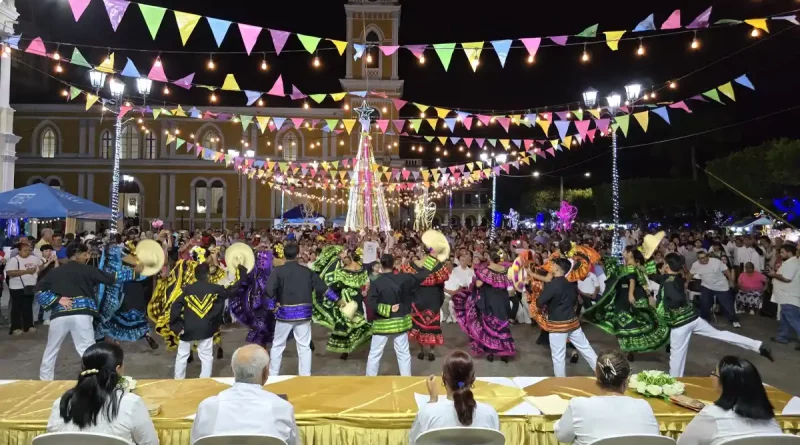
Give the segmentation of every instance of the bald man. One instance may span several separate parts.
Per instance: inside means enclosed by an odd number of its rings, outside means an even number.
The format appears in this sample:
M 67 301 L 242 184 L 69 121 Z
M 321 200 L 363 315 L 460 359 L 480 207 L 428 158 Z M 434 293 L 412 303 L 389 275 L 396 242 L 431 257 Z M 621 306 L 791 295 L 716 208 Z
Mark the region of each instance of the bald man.
M 222 434 L 235 435 L 262 434 L 280 438 L 290 445 L 299 445 L 299 435 L 295 420 L 293 407 L 289 402 L 266 390 L 263 386 L 267 381 L 270 358 L 267 351 L 259 345 L 251 344 L 237 349 L 232 355 L 232 368 L 235 382 L 232 387 L 204 400 L 199 406 L 193 423 L 190 444 L 203 437 Z

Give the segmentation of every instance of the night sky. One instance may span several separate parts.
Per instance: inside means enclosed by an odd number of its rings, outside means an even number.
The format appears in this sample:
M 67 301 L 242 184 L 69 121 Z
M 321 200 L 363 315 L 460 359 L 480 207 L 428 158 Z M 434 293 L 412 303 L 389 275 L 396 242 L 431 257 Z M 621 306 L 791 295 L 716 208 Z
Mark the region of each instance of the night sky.
M 574 34 L 597 22 L 601 31 L 630 30 L 652 12 L 658 27 L 674 9 L 681 9 L 683 26 L 712 5 L 712 22 L 722 18 L 741 19 L 765 17 L 800 10 L 800 0 L 636 1 L 517 1 L 471 2 L 447 0 L 401 0 L 400 44 L 486 41 L 477 73 L 473 73 L 462 50 L 457 49 L 447 73 L 432 50 L 426 51 L 427 64 L 420 65 L 409 51 L 401 49 L 399 75 L 405 82 L 403 99 L 455 109 L 499 114 L 508 110 L 524 110 L 572 102 L 578 107 L 582 92 L 590 86 L 600 91 L 600 98 L 612 90 L 624 94 L 624 84 L 638 80 L 645 88 L 685 76 L 674 90 L 660 90 L 657 101 L 684 99 L 721 85 L 746 72 L 756 87 L 755 93 L 735 85 L 737 102 L 724 105 L 689 102 L 693 115 L 671 110 L 671 127 L 652 114 L 647 135 L 633 122 L 627 139 L 620 139 L 620 146 L 644 144 L 678 138 L 757 118 L 797 105 L 798 99 L 798 29 L 787 22 L 769 21 L 771 33 L 753 39 L 748 25 L 699 31 L 700 50 L 690 50 L 691 31 L 644 39 L 645 57 L 636 56 L 639 40 L 623 40 L 615 53 L 599 38 L 587 48 L 591 62 L 581 63 L 583 44 L 559 47 L 544 39 L 533 66 L 526 63 L 527 51 L 516 41 L 503 69 L 488 41 L 497 39 Z M 116 34 L 112 31 L 101 0 L 93 0 L 81 20 L 75 23 L 66 0 L 28 0 L 17 2 L 21 23 L 18 28 L 28 37 L 41 35 L 44 40 L 79 44 L 88 61 L 98 63 L 108 51 L 103 47 L 141 49 L 146 51 L 116 51 L 118 70 L 127 56 L 146 74 L 159 50 L 170 79 L 196 71 L 195 82 L 220 85 L 226 73 L 234 73 L 242 89 L 268 90 L 280 72 L 286 85 L 295 84 L 304 92 L 338 92 L 346 63 L 329 42 L 320 42 L 322 66 L 316 69 L 296 38 L 292 37 L 281 55 L 267 54 L 268 72 L 259 70 L 263 51 L 274 51 L 268 32 L 262 33 L 251 56 L 245 55 L 238 31 L 232 28 L 219 50 L 206 23 L 202 19 L 184 48 L 171 13 L 167 12 L 155 43 L 151 38 L 137 7 L 131 5 Z M 691 177 L 690 148 L 695 146 L 699 163 L 772 138 L 800 136 L 797 109 L 720 131 L 623 150 L 620 154 L 620 177 Z M 226 1 L 150 0 L 146 3 L 207 16 L 324 37 L 346 40 L 345 1 Z M 501 195 L 500 206 L 515 205 L 516 191 L 529 187 L 558 185 L 558 175 L 565 175 L 565 187 L 589 186 L 610 178 L 609 138 L 600 138 L 593 144 L 586 144 L 510 174 L 525 177 L 501 178 Z M 61 85 L 51 79 L 38 85 L 11 80 L 13 102 L 58 102 Z M 169 102 L 192 103 L 208 108 L 208 91 L 179 92 L 174 87 Z M 69 66 L 62 78 L 89 87 L 85 68 Z M 468 132 L 459 125 L 454 135 L 465 137 L 510 137 L 490 130 Z M 245 106 L 243 93 L 222 93 L 220 106 Z M 511 138 L 542 138 L 541 129 L 512 128 Z M 215 54 L 216 71 L 205 70 L 209 51 L 240 51 L 237 55 Z M 299 106 L 303 103 L 269 97 L 269 106 Z M 409 150 L 415 139 L 401 142 L 401 157 L 419 157 Z M 53 63 L 26 56 L 25 61 L 52 71 Z M 466 156 L 452 150 L 445 163 L 465 163 Z M 425 128 L 421 133 L 451 136 L 448 130 Z M 416 107 L 406 106 L 400 117 L 417 117 Z M 18 65 L 14 76 L 38 76 Z M 537 180 L 530 177 L 534 169 L 544 174 Z M 171 54 L 167 51 L 191 51 L 199 54 Z M 432 143 L 424 156 L 435 157 Z M 334 107 L 329 100 L 318 106 Z M 654 33 L 634 34 L 646 38 Z M 85 51 L 83 45 L 99 47 Z M 473 147 L 473 160 L 479 151 Z M 157 92 L 150 98 L 159 101 Z

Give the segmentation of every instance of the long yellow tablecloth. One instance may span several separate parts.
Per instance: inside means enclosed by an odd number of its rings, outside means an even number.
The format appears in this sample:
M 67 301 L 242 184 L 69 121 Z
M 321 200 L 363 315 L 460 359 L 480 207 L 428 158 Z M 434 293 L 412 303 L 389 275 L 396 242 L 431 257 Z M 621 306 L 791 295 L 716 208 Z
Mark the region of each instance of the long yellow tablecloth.
M 402 445 L 408 443 L 408 431 L 417 411 L 414 393 L 427 394 L 424 379 L 419 377 L 297 377 L 267 385 L 265 389 L 278 394 L 286 394 L 293 405 L 304 445 Z M 509 444 L 556 445 L 552 424 L 558 417 L 502 414 L 523 402 L 523 396 L 557 394 L 565 398 L 600 394 L 592 378 L 549 378 L 523 389 L 485 382 L 476 382 L 474 392 L 477 400 L 490 404 L 500 413 L 501 428 Z M 71 381 L 44 382 L 36 381 L 20 381 L 0 386 L 0 445 L 28 445 L 35 436 L 44 433 L 53 402 L 75 383 Z M 211 379 L 192 379 L 188 380 L 141 380 L 136 391 L 147 403 L 160 405 L 161 411 L 153 420 L 163 445 L 188 445 L 192 420 L 186 417 L 194 414 L 200 401 L 230 387 Z M 660 423 L 663 434 L 677 437 L 695 413 L 657 399 L 648 399 Z M 684 378 L 688 396 L 709 402 L 715 398 L 708 378 Z M 767 391 L 777 412 L 781 412 L 791 398 L 789 394 L 771 388 Z M 786 432 L 796 434 L 800 428 L 800 417 L 779 415 L 778 420 Z

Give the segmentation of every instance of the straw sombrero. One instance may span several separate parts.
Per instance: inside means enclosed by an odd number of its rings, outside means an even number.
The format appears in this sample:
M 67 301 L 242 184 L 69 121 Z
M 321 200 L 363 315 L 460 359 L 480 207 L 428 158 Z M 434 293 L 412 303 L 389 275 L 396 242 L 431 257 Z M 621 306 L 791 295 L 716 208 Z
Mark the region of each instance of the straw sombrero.
M 441 232 L 432 229 L 424 232 L 421 238 L 423 244 L 431 251 L 431 255 L 435 257 L 440 262 L 444 262 L 449 258 L 450 250 L 450 246 L 446 238 Z
M 358 305 L 354 300 L 350 300 L 341 307 L 341 312 L 344 317 L 348 320 L 353 320 L 358 307 Z
M 244 266 L 249 273 L 255 267 L 255 257 L 252 248 L 246 244 L 238 241 L 227 248 L 225 254 L 225 261 L 229 271 L 235 272 L 240 265 Z
M 665 231 L 661 231 L 653 235 L 646 235 L 643 240 L 641 250 L 643 255 L 646 260 L 650 259 L 658 247 L 665 236 Z
M 159 273 L 165 262 L 164 252 L 160 244 L 153 240 L 146 239 L 139 242 L 135 248 L 135 256 L 140 262 L 144 266 L 141 275 L 146 276 L 152 276 Z

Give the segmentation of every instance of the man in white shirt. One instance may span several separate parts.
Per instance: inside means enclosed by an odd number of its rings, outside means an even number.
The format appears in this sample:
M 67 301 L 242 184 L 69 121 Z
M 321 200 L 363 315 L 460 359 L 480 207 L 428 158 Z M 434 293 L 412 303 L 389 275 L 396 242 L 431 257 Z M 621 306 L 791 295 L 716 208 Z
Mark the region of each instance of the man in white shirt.
M 581 302 L 584 308 L 590 308 L 596 301 L 597 296 L 600 291 L 600 284 L 596 275 L 591 270 L 585 278 L 585 279 L 578 281 L 578 289 Z
M 263 386 L 267 380 L 270 359 L 266 350 L 259 346 L 251 344 L 237 349 L 232 356 L 232 366 L 235 382 L 232 387 L 206 399 L 200 403 L 192 427 L 190 443 L 194 443 L 200 438 L 212 435 L 237 435 L 258 434 L 274 436 L 283 440 L 289 445 L 299 445 L 300 441 L 292 404 L 277 395 L 265 390 Z
M 8 278 L 10 300 L 10 335 L 20 335 L 24 332 L 37 332 L 33 326 L 34 316 L 33 314 L 34 288 L 37 282 L 37 277 L 42 265 L 42 259 L 32 253 L 30 244 L 18 244 L 19 254 L 7 261 L 5 270 Z
M 800 259 L 796 256 L 797 250 L 795 246 L 788 244 L 781 246 L 779 253 L 783 262 L 777 272 L 770 272 L 766 274 L 773 279 L 773 286 L 772 301 L 780 305 L 781 320 L 778 335 L 772 338 L 773 341 L 784 344 L 788 343 L 791 331 L 794 330 L 796 334 L 800 336 Z M 800 345 L 795 349 L 800 350 Z
M 737 328 L 741 327 L 734 308 L 734 296 L 730 289 L 733 279 L 730 271 L 725 264 L 718 259 L 709 257 L 708 253 L 702 249 L 697 252 L 698 260 L 693 264 L 690 270 L 690 274 L 699 276 L 701 280 L 700 311 L 702 318 L 708 321 L 711 317 L 711 312 L 715 296 L 718 304 L 723 308 L 728 320 Z

